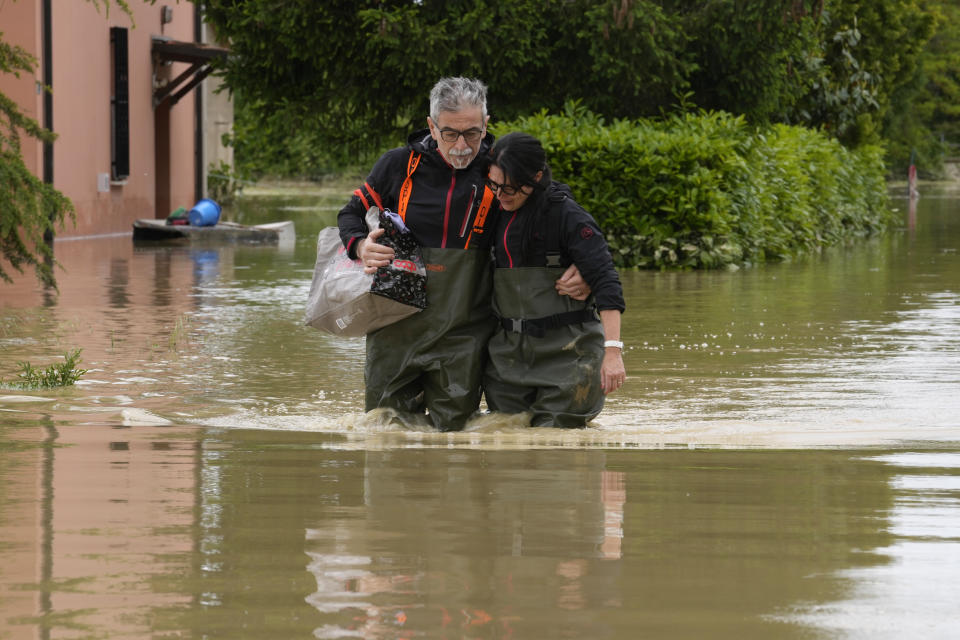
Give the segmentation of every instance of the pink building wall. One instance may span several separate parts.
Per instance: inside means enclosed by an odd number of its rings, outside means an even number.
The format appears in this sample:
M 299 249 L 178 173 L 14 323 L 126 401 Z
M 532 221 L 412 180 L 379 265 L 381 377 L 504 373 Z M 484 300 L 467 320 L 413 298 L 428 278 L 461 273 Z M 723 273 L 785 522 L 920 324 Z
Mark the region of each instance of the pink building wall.
M 136 218 L 165 217 L 170 211 L 157 211 L 156 175 L 155 112 L 152 101 L 155 73 L 161 77 L 174 78 L 187 68 L 187 64 L 154 65 L 151 53 L 151 36 L 162 35 L 181 41 L 193 41 L 194 7 L 191 2 L 172 0 L 152 4 L 135 0 L 130 1 L 131 17 L 112 2 L 107 12 L 90 1 L 54 0 L 52 4 L 53 56 L 53 129 L 59 136 L 54 145 L 54 186 L 72 200 L 76 211 L 76 225 L 69 222 L 56 232 L 59 238 L 127 232 Z M 19 0 L 0 3 L 0 28 L 8 42 L 22 46 L 38 59 L 35 77 L 23 74 L 19 80 L 8 74 L 0 75 L 0 90 L 16 100 L 30 114 L 43 124 L 42 97 L 36 93 L 36 83 L 42 82 L 42 0 Z M 107 192 L 98 191 L 98 175 L 111 173 L 111 102 L 112 86 L 110 26 L 128 27 L 130 146 L 130 176 L 121 183 L 111 183 Z M 191 92 L 170 109 L 170 205 L 190 207 L 195 199 L 195 92 Z M 42 151 L 37 144 L 24 149 L 25 162 L 38 176 L 42 176 Z M 172 22 L 161 25 L 162 7 L 172 7 Z
M 19 0 L 21 1 L 0 3 L 0 31 L 4 40 L 11 46 L 18 46 L 38 57 L 41 45 L 40 9 L 38 0 Z M 0 90 L 15 102 L 27 116 L 39 121 L 41 117 L 42 97 L 38 92 L 36 84 L 42 77 L 38 69 L 37 77 L 21 72 L 20 79 L 10 74 L 0 74 Z M 26 164 L 39 177 L 42 170 L 41 144 L 28 141 L 27 137 L 21 137 L 22 155 Z

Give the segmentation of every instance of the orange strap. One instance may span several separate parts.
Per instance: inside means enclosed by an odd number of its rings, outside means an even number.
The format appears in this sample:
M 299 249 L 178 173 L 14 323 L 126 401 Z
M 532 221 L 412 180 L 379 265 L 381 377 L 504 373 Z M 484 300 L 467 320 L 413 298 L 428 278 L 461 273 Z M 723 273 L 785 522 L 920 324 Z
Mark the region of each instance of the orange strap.
M 363 186 L 367 191 L 373 199 L 378 208 L 382 211 L 383 209 L 381 199 L 378 193 L 366 182 L 365 182 Z M 363 198 L 362 191 L 359 195 L 363 201 L 365 206 L 369 207 L 365 198 Z
M 481 202 L 476 215 L 475 222 L 464 248 L 468 249 L 473 233 L 483 234 L 487 215 L 490 209 L 494 196 L 493 191 L 488 187 L 484 186 L 484 191 Z
M 369 204 L 365 196 L 364 196 L 362 188 L 359 188 L 354 191 L 354 195 L 356 195 L 361 201 L 363 205 L 364 209 L 369 209 Z
M 421 156 L 413 150 L 411 150 L 407 166 L 407 175 L 401 187 L 399 194 L 398 213 L 403 221 L 405 222 L 406 212 L 412 189 L 412 176 L 418 165 Z

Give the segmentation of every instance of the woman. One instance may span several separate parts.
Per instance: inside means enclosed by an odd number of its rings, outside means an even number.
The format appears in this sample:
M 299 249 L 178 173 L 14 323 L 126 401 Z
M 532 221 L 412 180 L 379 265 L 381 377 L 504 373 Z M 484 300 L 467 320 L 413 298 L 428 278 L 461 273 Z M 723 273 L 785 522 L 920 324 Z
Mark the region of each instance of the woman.
M 600 413 L 606 394 L 622 386 L 625 376 L 620 337 L 620 316 L 625 308 L 621 285 L 606 243 L 593 217 L 576 204 L 567 186 L 553 181 L 540 141 L 524 133 L 510 133 L 495 143 L 489 154 L 490 165 L 487 183 L 498 199 L 500 207 L 495 237 L 494 309 L 501 323 L 488 346 L 490 359 L 484 373 L 484 390 L 490 410 L 507 413 L 532 412 L 532 426 L 581 427 Z M 575 262 L 594 294 L 583 303 L 556 293 L 557 272 Z

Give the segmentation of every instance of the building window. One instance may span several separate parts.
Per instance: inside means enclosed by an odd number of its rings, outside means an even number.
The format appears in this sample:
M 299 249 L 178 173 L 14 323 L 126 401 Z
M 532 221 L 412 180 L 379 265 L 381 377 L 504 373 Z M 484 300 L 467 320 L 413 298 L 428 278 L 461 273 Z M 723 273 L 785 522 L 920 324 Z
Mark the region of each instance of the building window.
M 129 150 L 130 142 L 129 119 L 129 85 L 128 62 L 128 29 L 121 27 L 111 27 L 110 32 L 112 55 L 113 78 L 111 104 L 111 178 L 116 181 L 124 180 L 129 176 L 130 168 Z

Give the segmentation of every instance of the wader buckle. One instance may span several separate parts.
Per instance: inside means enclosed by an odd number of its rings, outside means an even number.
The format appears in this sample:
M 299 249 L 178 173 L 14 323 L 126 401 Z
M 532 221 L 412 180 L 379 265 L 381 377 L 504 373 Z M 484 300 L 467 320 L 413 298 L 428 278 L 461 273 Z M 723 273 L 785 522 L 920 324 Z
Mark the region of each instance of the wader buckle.
M 540 338 L 545 337 L 545 328 L 540 324 L 540 319 L 528 320 L 517 318 L 500 318 L 501 325 L 505 330 L 517 333 L 529 335 Z
M 572 324 L 594 322 L 599 321 L 599 317 L 593 307 L 585 309 L 570 311 L 534 319 L 510 318 L 500 317 L 500 324 L 505 330 L 541 338 L 546 335 L 546 331 Z

